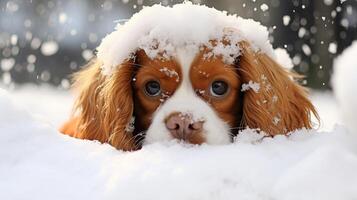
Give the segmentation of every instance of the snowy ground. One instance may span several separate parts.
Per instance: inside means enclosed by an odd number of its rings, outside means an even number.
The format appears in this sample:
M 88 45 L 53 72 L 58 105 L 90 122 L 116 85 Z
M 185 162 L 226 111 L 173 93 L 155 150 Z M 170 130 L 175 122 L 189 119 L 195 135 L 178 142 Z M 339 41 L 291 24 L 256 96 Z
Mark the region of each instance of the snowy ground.
M 241 134 L 234 144 L 223 146 L 187 146 L 175 143 L 156 144 L 145 146 L 142 150 L 135 152 L 120 152 L 107 145 L 102 145 L 96 142 L 78 140 L 59 134 L 56 130 L 60 122 L 66 118 L 70 109 L 72 98 L 69 92 L 55 90 L 49 87 L 38 87 L 29 86 L 7 93 L 0 89 L 0 178 L 0 199 L 206 199 L 274 199 L 278 200 L 299 199 L 337 199 L 357 199 L 357 139 L 342 126 L 333 127 L 342 121 L 335 101 L 331 93 L 313 93 L 313 100 L 319 111 L 323 122 L 320 131 L 299 131 L 288 137 L 282 136 L 264 139 L 248 130 Z
M 65 90 L 60 90 L 48 85 L 41 86 L 27 85 L 11 90 L 11 95 L 16 102 L 20 105 L 23 106 L 26 111 L 30 113 L 36 118 L 40 120 L 50 124 L 55 127 L 57 127 L 67 119 L 71 111 L 71 106 L 73 102 L 74 98 L 72 97 L 71 93 Z
M 334 96 L 331 92 L 311 92 L 311 98 L 321 118 L 320 125 L 317 129 L 324 131 L 331 131 L 337 125 L 343 125 L 343 122 L 341 114 L 339 111 L 339 106 Z

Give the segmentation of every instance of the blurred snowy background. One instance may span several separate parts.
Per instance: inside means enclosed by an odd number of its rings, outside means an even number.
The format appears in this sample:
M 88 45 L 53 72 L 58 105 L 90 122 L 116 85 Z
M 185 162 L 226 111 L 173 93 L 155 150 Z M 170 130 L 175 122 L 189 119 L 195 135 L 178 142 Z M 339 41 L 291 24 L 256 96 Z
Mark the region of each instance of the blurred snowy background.
M 182 2 L 182 0 L 97 0 L 90 1 L 81 0 L 0 0 L 0 59 L 1 65 L 0 72 L 1 82 L 4 87 L 13 88 L 15 84 L 32 83 L 40 84 L 45 83 L 67 89 L 69 86 L 68 75 L 76 71 L 89 59 L 93 56 L 94 50 L 105 35 L 111 32 L 117 21 L 123 22 L 145 6 L 149 6 L 159 2 L 165 5 L 171 5 Z M 317 89 L 329 89 L 333 58 L 345 49 L 357 36 L 357 0 L 351 0 L 219 0 L 193 0 L 193 2 L 205 4 L 221 10 L 226 10 L 230 13 L 235 13 L 246 18 L 253 18 L 269 28 L 271 42 L 276 47 L 286 48 L 293 59 L 295 70 L 306 75 L 306 84 L 310 87 Z

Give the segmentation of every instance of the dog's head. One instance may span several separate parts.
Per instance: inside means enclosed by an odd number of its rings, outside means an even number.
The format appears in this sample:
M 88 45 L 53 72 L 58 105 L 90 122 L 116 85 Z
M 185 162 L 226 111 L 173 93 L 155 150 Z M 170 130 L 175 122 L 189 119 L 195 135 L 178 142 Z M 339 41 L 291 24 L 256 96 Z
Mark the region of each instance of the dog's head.
M 84 70 L 75 76 L 75 86 L 79 93 L 75 108 L 78 116 L 77 137 L 108 142 L 118 149 L 130 150 L 140 148 L 141 144 L 174 139 L 178 139 L 195 144 L 207 143 L 212 144 L 225 144 L 230 142 L 240 129 L 247 127 L 259 129 L 270 135 L 285 134 L 290 131 L 301 128 L 312 128 L 311 113 L 317 116 L 315 109 L 308 99 L 305 89 L 297 84 L 294 80 L 297 76 L 282 67 L 265 53 L 253 50 L 249 42 L 243 41 L 236 44 L 240 49 L 233 64 L 225 64 L 223 56 L 207 56 L 213 50 L 206 46 L 196 51 L 184 47 L 175 49 L 174 56 L 167 58 L 158 53 L 156 57 L 151 57 L 142 49 L 137 50 L 134 56 L 121 64 L 108 76 L 101 73 L 101 63 L 95 60 Z
M 247 20 L 210 8 L 185 2 L 171 7 L 164 7 L 160 5 L 145 8 L 135 15 L 125 25 L 118 25 L 117 30 L 105 37 L 98 49 L 97 57 L 83 70 L 76 75 L 74 85 L 79 94 L 75 108 L 75 120 L 63 127 L 63 132 L 76 137 L 107 142 L 119 149 L 129 150 L 140 148 L 141 144 L 173 139 L 177 139 L 196 144 L 206 143 L 213 144 L 223 144 L 231 142 L 240 129 L 248 127 L 261 130 L 269 135 L 284 134 L 299 128 L 311 128 L 311 113 L 317 115 L 313 106 L 307 97 L 305 89 L 296 83 L 297 76 L 285 69 L 276 62 L 272 47 L 268 41 L 268 33 L 266 28 L 251 20 Z

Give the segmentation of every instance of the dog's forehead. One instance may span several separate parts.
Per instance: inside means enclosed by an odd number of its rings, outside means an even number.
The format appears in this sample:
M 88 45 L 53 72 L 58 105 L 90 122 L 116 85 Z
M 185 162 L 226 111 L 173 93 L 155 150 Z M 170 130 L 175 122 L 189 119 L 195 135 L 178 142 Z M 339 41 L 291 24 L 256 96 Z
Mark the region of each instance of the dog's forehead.
M 188 48 L 178 48 L 176 52 L 176 59 L 181 68 L 183 75 L 183 77 L 188 77 L 190 70 L 190 69 L 192 66 L 192 64 L 199 53 L 197 50 Z
M 153 71 L 158 71 L 171 77 L 173 73 L 177 74 L 181 80 L 189 79 L 194 74 L 208 78 L 207 74 L 213 72 L 217 73 L 230 68 L 231 65 L 225 64 L 225 63 L 221 56 L 217 56 L 207 57 L 211 50 L 207 48 L 198 49 L 186 47 L 176 48 L 175 51 L 174 56 L 167 58 L 160 55 L 152 58 L 148 56 L 144 50 L 137 51 L 137 60 L 140 65 L 144 67 L 146 72 L 151 69 L 149 68 L 153 68 Z

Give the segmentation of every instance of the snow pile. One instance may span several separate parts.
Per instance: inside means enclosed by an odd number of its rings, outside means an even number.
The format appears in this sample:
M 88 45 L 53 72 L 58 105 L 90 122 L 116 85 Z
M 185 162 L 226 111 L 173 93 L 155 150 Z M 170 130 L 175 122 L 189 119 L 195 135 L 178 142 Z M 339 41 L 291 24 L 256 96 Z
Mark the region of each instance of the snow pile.
M 261 51 L 275 58 L 273 49 L 268 40 L 268 29 L 252 19 L 244 19 L 235 15 L 228 15 L 226 11 L 221 11 L 202 5 L 194 5 L 188 1 L 186 3 L 174 5 L 173 7 L 167 7 L 160 5 L 155 5 L 151 7 L 146 7 L 136 14 L 128 21 L 124 25 L 118 24 L 115 31 L 104 38 L 97 50 L 97 57 L 103 64 L 103 74 L 110 74 L 115 67 L 131 56 L 139 48 L 144 49 L 148 56 L 153 57 L 158 55 L 167 58 L 174 55 L 176 48 L 189 48 L 190 50 L 197 51 L 204 46 L 212 50 L 205 57 L 218 56 L 222 56 L 225 62 L 230 65 L 239 54 L 240 50 L 237 43 L 243 40 L 250 42 L 254 51 Z M 217 41 L 217 44 L 212 44 L 212 40 Z M 222 42 L 222 39 L 229 42 Z
M 337 124 L 341 125 L 345 125 L 341 115 L 339 106 L 338 105 L 335 97 L 332 92 L 328 91 L 322 92 L 312 91 L 310 96 L 312 102 L 320 116 L 320 122 L 318 122 L 316 118 L 313 118 L 313 123 L 315 124 L 319 124 L 319 130 L 324 131 L 332 131 L 336 125 Z
M 17 87 L 11 91 L 11 95 L 14 99 L 15 103 L 22 105 L 27 112 L 31 113 L 31 115 L 37 119 L 45 122 L 50 124 L 55 127 L 59 127 L 63 122 L 67 120 L 70 115 L 72 107 L 74 101 L 74 97 L 67 91 L 53 87 L 53 86 L 42 84 L 41 86 L 33 85 L 28 85 Z
M 233 144 L 221 146 L 191 146 L 175 143 L 159 143 L 145 146 L 142 150 L 134 152 L 124 152 L 118 151 L 107 145 L 91 141 L 78 140 L 59 134 L 53 127 L 35 119 L 15 102 L 6 92 L 0 89 L 0 178 L 0 199 L 137 199 L 225 199 L 270 199 L 281 200 L 298 199 L 311 200 L 322 199 L 326 200 L 357 199 L 357 150 L 356 139 L 342 127 L 335 128 L 332 132 L 298 131 L 287 137 L 264 138 L 250 130 L 244 131 Z
M 349 126 L 351 130 L 355 131 L 357 128 L 357 91 L 356 87 L 357 83 L 357 62 L 356 58 L 357 54 L 357 40 L 352 45 L 339 56 L 334 62 L 334 72 L 332 81 L 335 94 L 340 105 L 342 113 L 347 125 Z
M 281 48 L 277 48 L 276 50 L 275 48 L 276 61 L 283 67 L 288 70 L 291 70 L 294 66 L 291 58 L 286 49 Z

